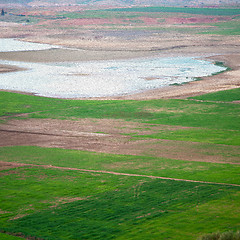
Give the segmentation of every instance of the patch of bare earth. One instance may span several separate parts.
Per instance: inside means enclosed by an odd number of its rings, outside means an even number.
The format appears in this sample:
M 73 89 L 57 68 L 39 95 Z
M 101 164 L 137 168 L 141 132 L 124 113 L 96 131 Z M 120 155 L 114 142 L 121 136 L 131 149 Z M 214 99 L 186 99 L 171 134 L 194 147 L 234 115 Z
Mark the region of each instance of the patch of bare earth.
M 85 198 L 79 197 L 62 197 L 60 198 L 56 198 L 54 201 L 48 202 L 52 205 L 49 207 L 53 208 L 57 207 L 57 206 L 62 204 L 69 203 L 76 201 L 86 200 L 89 197 L 83 197 Z
M 142 135 L 151 134 L 168 129 L 172 131 L 180 129 L 188 128 L 179 126 L 154 125 L 111 119 L 80 119 L 77 121 L 49 119 L 26 119 L 24 120 L 10 120 L 6 123 L 0 125 L 0 146 L 28 145 L 35 146 L 82 150 L 106 153 L 134 155 L 146 155 L 182 160 L 209 162 L 231 163 L 240 164 L 237 154 L 240 150 L 238 146 L 230 146 L 191 142 L 157 139 L 132 140 L 131 134 Z

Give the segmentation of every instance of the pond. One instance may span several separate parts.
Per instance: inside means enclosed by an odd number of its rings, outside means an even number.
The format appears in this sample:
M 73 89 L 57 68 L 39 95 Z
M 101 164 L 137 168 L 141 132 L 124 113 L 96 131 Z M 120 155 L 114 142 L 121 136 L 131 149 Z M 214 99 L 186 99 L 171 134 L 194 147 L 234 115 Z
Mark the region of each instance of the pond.
M 173 84 L 180 84 L 184 82 L 192 81 L 197 77 L 207 76 L 226 69 L 215 65 L 212 62 L 191 57 L 171 57 L 167 58 L 157 57 L 148 57 L 144 58 L 121 60 L 91 61 L 83 62 L 67 62 L 45 63 L 36 63 L 8 61 L 0 60 L 0 64 L 8 64 L 27 69 L 29 70 L 14 72 L 4 73 L 0 75 L 0 89 L 28 92 L 41 96 L 59 98 L 77 98 L 100 97 L 124 95 L 141 92 L 148 90 L 164 87 Z M 51 45 L 40 44 L 35 45 L 30 47 L 34 48 L 48 49 Z M 27 46 L 25 50 L 30 50 Z

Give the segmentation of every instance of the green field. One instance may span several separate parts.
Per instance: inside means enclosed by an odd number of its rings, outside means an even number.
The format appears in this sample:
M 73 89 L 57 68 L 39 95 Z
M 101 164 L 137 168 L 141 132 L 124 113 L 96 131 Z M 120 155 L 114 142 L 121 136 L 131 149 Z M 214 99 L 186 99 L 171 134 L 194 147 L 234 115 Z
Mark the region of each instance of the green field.
M 185 161 L 162 158 L 143 156 L 121 155 L 107 154 L 82 151 L 51 148 L 43 148 L 28 146 L 18 146 L 14 147 L 2 147 L 0 150 L 0 161 L 13 162 L 41 165 L 51 165 L 61 167 L 69 167 L 81 169 L 85 169 L 107 171 L 112 171 L 121 173 L 138 174 L 146 176 L 166 177 L 190 180 L 213 182 L 232 184 L 240 184 L 240 180 L 239 175 L 240 167 L 239 165 L 227 164 L 197 162 Z
M 235 88 L 227 91 L 220 91 L 203 95 L 198 96 L 189 98 L 190 99 L 202 100 L 207 101 L 215 101 L 228 102 L 239 101 L 240 97 L 240 90 L 239 88 Z
M 132 7 L 130 8 L 121 8 L 111 9 L 108 11 L 125 12 L 152 12 L 175 13 L 183 13 L 196 14 L 203 15 L 222 16 L 230 16 L 239 15 L 240 13 L 240 8 L 194 8 L 188 7 L 184 8 L 180 7 Z
M 64 13 L 59 15 L 69 18 L 74 18 L 72 19 L 79 18 L 135 18 L 143 16 L 156 17 L 160 17 L 176 16 L 176 14 L 180 14 L 186 16 L 187 13 L 190 16 L 198 15 L 219 16 L 236 16 L 240 15 L 240 8 L 193 8 L 187 7 L 189 8 L 173 7 L 134 7 L 130 8 L 121 8 L 102 10 L 88 10 L 80 12 Z
M 8 219 L 14 213 L 20 217 L 3 224 L 4 229 L 9 232 L 20 232 L 27 236 L 34 236 L 47 239 L 153 239 L 157 237 L 173 239 L 192 239 L 198 235 L 198 231 L 194 226 L 193 222 L 201 220 L 198 224 L 197 228 L 206 228 L 211 231 L 224 227 L 226 223 L 220 219 L 227 213 L 227 226 L 236 229 L 239 225 L 238 218 L 239 210 L 236 205 L 239 198 L 239 187 L 219 186 L 205 184 L 146 179 L 138 177 L 133 178 L 129 177 L 106 175 L 94 175 L 70 171 L 50 170 L 35 168 L 23 168 L 15 170 L 15 174 L 3 177 L 1 185 L 7 189 L 3 195 L 8 201 L 3 201 L 3 207 L 9 209 Z M 215 213 L 220 214 L 217 227 L 206 219 L 216 217 Z M 219 208 L 224 206 L 224 211 L 220 212 Z M 211 209 L 209 215 L 205 215 L 209 208 Z M 177 231 L 178 235 L 174 238 L 173 233 Z M 61 205 L 61 200 L 68 202 Z M 205 227 L 207 220 L 209 225 Z M 226 206 L 230 203 L 230 207 Z
M 239 111 L 239 105 L 227 102 L 202 102 L 190 100 L 161 100 L 139 101 L 83 101 L 61 100 L 52 99 L 30 96 L 19 95 L 12 93 L 1 93 L 0 98 L 0 114 L 10 116 L 15 114 L 28 113 L 30 118 L 48 118 L 69 119 L 76 120 L 80 118 L 95 118 L 100 119 L 104 118 L 115 119 L 122 119 L 126 121 L 134 121 L 156 125 L 184 126 L 190 128 L 171 130 L 167 129 L 163 129 L 151 135 L 133 134 L 133 138 L 144 138 L 146 137 L 164 139 L 179 140 L 201 142 L 232 145 L 240 145 L 240 133 L 239 128 L 240 124 Z M 234 99 L 237 99 L 236 93 Z
M 182 7 L 132 7 L 130 8 L 116 8 L 110 9 L 88 10 L 76 11 L 72 12 L 64 11 L 59 12 L 57 11 L 49 15 L 40 14 L 38 15 L 26 15 L 21 9 L 15 10 L 11 9 L 11 14 L 6 14 L 4 17 L 0 18 L 0 21 L 9 22 L 22 23 L 40 28 L 59 29 L 59 30 L 68 29 L 69 33 L 74 30 L 82 30 L 83 26 L 89 28 L 90 31 L 92 27 L 91 19 L 102 19 L 111 20 L 103 23 L 95 21 L 94 25 L 96 25 L 110 31 L 120 29 L 125 31 L 129 31 L 129 26 L 131 30 L 154 32 L 167 33 L 198 34 L 236 35 L 239 35 L 240 13 L 240 7 L 230 8 L 225 7 L 221 8 L 204 8 Z M 182 26 L 181 19 L 188 18 L 203 18 L 207 16 L 210 20 L 209 23 L 189 21 Z M 72 19 L 84 19 L 86 20 L 83 24 L 73 23 L 68 26 L 67 22 Z M 179 22 L 172 24 L 166 24 L 169 18 L 179 18 Z M 144 18 L 154 19 L 155 18 L 159 24 L 149 24 Z M 118 23 L 114 23 L 113 19 L 120 19 Z M 67 24 L 62 26 L 62 23 Z
M 0 240 L 15 240 L 30 237 L 47 240 L 120 239 L 160 239 L 193 240 L 206 233 L 217 232 L 236 231 L 240 229 L 240 211 L 239 207 L 240 195 L 239 154 L 240 136 L 240 105 L 236 103 L 240 98 L 240 89 L 233 89 L 182 100 L 116 101 L 87 101 L 54 99 L 23 95 L 14 93 L 0 92 L 0 107 L 1 125 L 12 119 L 23 120 L 27 118 L 76 120 L 81 119 L 118 119 L 128 122 L 146 124 L 150 130 L 156 132 L 149 134 L 142 134 L 139 128 L 129 135 L 132 141 L 143 139 L 166 139 L 177 140 L 182 143 L 201 143 L 194 148 L 203 148 L 207 152 L 214 148 L 218 149 L 223 157 L 223 163 L 179 160 L 148 155 L 125 155 L 52 148 L 45 148 L 30 146 L 12 146 L 0 148 L 0 162 L 24 163 L 28 165 L 0 170 Z M 228 158 L 234 159 L 229 163 Z
M 133 7 L 131 8 L 122 8 L 103 10 L 88 10 L 80 12 L 64 13 L 58 14 L 59 17 L 70 19 L 89 19 L 93 18 L 108 19 L 112 19 L 116 18 L 124 20 L 125 24 L 116 25 L 114 24 L 112 25 L 113 29 L 120 28 L 125 25 L 134 24 L 136 30 L 155 31 L 159 31 L 168 33 L 171 32 L 187 33 L 192 34 L 206 34 L 229 35 L 240 35 L 239 29 L 240 19 L 239 21 L 240 12 L 240 8 L 194 8 L 186 7 L 188 8 L 170 7 Z M 173 24 L 171 27 L 162 25 L 156 26 L 157 25 L 140 26 L 145 23 L 140 17 L 158 18 L 158 21 L 163 23 L 169 18 L 179 17 L 180 18 L 193 18 L 197 16 L 198 17 L 204 16 L 208 16 L 210 19 L 216 17 L 230 17 L 230 19 L 221 20 L 211 23 L 189 23 L 185 24 L 185 27 L 175 27 L 180 24 Z M 200 25 L 206 28 L 189 28 L 189 26 Z M 110 25 L 110 23 L 106 25 Z
M 209 29 L 205 32 L 201 32 L 201 33 L 206 34 L 210 34 L 227 35 L 240 35 L 240 22 L 239 18 L 235 19 L 230 21 L 222 22 L 212 24 L 208 24 L 207 23 L 206 28 L 208 25 L 216 27 L 213 29 L 215 30 Z

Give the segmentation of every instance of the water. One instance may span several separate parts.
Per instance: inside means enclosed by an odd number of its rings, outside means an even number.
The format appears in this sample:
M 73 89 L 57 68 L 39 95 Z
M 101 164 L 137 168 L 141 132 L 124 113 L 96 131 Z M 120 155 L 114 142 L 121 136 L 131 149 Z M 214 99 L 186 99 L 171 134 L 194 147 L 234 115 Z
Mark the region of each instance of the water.
M 60 48 L 59 46 L 55 46 L 47 44 L 43 44 L 27 42 L 20 41 L 13 39 L 10 38 L 6 39 L 0 38 L 0 52 L 5 52 L 22 51 L 27 51 L 40 50 L 44 50 L 54 48 Z
M 4 89 L 27 92 L 33 93 L 40 96 L 63 98 L 92 97 L 101 97 L 123 95 L 140 92 L 147 90 L 159 88 L 173 84 L 178 84 L 185 82 L 193 81 L 195 77 L 200 77 L 207 76 L 225 69 L 225 68 L 217 66 L 208 61 L 198 59 L 190 57 L 162 58 L 154 57 L 152 58 L 143 58 L 127 60 L 98 61 L 78 62 L 50 63 L 35 63 L 17 62 L 0 60 L 0 64 L 7 64 L 29 69 L 30 70 L 0 74 L 0 88 Z

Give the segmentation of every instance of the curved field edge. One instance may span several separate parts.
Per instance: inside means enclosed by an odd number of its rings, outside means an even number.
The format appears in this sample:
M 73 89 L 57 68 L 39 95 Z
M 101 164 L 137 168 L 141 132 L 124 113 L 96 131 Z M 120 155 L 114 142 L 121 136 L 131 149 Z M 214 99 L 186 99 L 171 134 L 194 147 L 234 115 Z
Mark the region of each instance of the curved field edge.
M 240 101 L 240 88 L 234 88 L 236 89 L 226 90 L 221 91 L 205 94 L 199 96 L 193 97 L 188 98 L 188 99 L 192 99 L 206 101 L 218 101 L 227 102 Z

